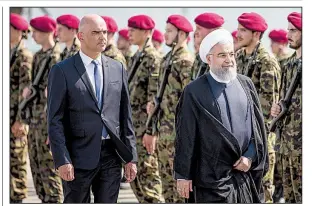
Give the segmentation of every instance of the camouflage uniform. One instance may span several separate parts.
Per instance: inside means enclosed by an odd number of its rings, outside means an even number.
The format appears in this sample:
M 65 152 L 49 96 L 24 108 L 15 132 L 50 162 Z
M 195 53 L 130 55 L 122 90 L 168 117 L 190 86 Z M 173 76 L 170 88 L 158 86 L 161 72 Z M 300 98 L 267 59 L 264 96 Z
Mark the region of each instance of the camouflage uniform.
M 267 130 L 271 120 L 270 114 L 270 110 L 273 103 L 277 103 L 279 98 L 280 76 L 280 67 L 275 57 L 266 51 L 266 50 L 261 43 L 255 58 L 249 69 L 249 73 L 248 75 L 252 80 L 257 90 L 262 108 Z M 276 138 L 274 133 L 268 133 L 268 142 L 269 164 L 269 170 L 264 177 L 263 181 L 265 197 L 265 202 L 272 202 L 272 197 L 274 190 L 273 182 L 274 176 L 275 155 L 274 148 Z M 244 74 L 248 63 L 249 56 L 247 56 L 244 48 L 238 51 L 236 59 L 238 71 L 239 74 Z
M 142 138 L 146 130 L 145 125 L 148 116 L 146 110 L 147 103 L 153 101 L 153 97 L 156 96 L 158 75 L 161 59 L 155 48 L 150 45 L 148 45 L 145 50 L 145 54 L 140 65 L 137 70 L 133 79 L 129 86 L 131 96 L 130 98 L 132 109 L 133 122 L 137 139 L 138 165 L 137 177 L 131 184 L 134 193 L 140 203 L 161 203 L 162 186 L 158 168 L 158 157 L 156 152 L 152 155 L 148 155 L 147 150 L 143 147 Z
M 17 121 L 24 124 L 26 128 L 29 126 L 22 121 L 21 113 L 18 108 L 18 106 L 22 99 L 22 92 L 24 88 L 28 86 L 30 82 L 31 63 L 33 57 L 30 51 L 25 48 L 21 44 L 17 49 L 15 61 L 14 62 L 10 69 L 10 128 L 12 128 L 13 124 Z M 20 138 L 15 137 L 10 131 L 10 198 L 12 203 L 16 202 L 20 202 L 27 197 L 27 161 L 26 163 L 27 155 L 27 136 Z
M 175 130 L 174 126 L 175 110 L 180 96 L 184 88 L 191 80 L 191 69 L 194 61 L 194 57 L 187 49 L 187 47 L 181 47 L 173 54 L 172 59 L 171 72 L 168 78 L 168 83 L 166 86 L 163 98 L 161 105 L 161 110 L 158 116 L 159 121 L 158 122 L 159 133 L 158 150 L 159 156 L 159 170 L 161 174 L 161 179 L 163 186 L 163 193 L 166 203 L 184 203 L 184 198 L 180 197 L 176 189 L 176 182 L 173 176 L 173 166 L 174 148 Z M 161 65 L 160 75 L 159 79 L 161 82 L 165 69 L 166 60 L 170 53 L 168 53 L 164 58 Z
M 277 154 L 277 171 L 280 177 L 282 177 L 282 182 L 284 193 L 284 197 L 287 203 L 302 203 L 302 86 L 301 80 L 292 97 L 292 102 L 288 110 L 281 132 L 281 138 L 276 140 L 276 145 L 275 149 Z M 287 59 L 287 63 L 283 68 L 281 90 L 280 95 L 283 99 L 290 85 L 292 78 L 294 75 L 297 68 L 296 59 L 296 52 L 292 56 Z M 280 184 L 277 181 L 276 184 Z
M 129 48 L 128 52 L 127 50 L 124 56 L 126 61 L 126 65 L 128 69 L 129 68 L 131 61 L 131 57 L 132 59 L 133 54 Z
M 121 51 L 117 48 L 118 47 L 112 44 L 109 45 L 108 44 L 103 53 L 103 54 L 111 58 L 120 62 L 124 65 L 125 68 L 127 68 L 127 62 Z
M 205 66 L 206 64 L 207 69 L 206 69 L 205 73 L 209 71 L 209 65 L 204 63 L 202 61 L 198 53 L 197 53 L 192 67 L 191 74 L 192 80 L 195 80 L 200 67 L 202 64 L 202 62 Z
M 60 55 L 60 60 L 62 61 L 76 54 L 80 49 L 80 44 L 78 39 L 76 37 L 73 41 L 73 44 L 70 50 L 66 49 L 68 48 L 66 46 Z
M 47 121 L 46 114 L 44 110 L 45 105 L 47 100 L 44 94 L 44 91 L 47 86 L 48 78 L 48 71 L 46 71 L 43 76 L 42 80 L 39 84 L 39 93 L 37 98 L 32 102 L 30 106 L 31 116 L 29 128 L 28 146 L 29 150 L 30 165 L 31 169 L 36 192 L 40 199 L 45 203 L 49 202 L 52 203 L 60 203 L 62 195 L 62 187 L 61 180 L 57 172 L 53 169 L 54 165 L 52 155 L 49 147 L 46 142 L 48 136 L 47 131 Z M 32 74 L 32 79 L 35 78 L 40 68 L 43 59 L 47 58 L 47 54 L 52 48 L 46 51 L 42 51 L 42 49 L 35 54 L 32 66 L 33 69 Z M 52 58 L 47 69 L 51 69 L 53 65 L 57 63 L 60 59 L 60 50 L 59 45 L 57 45 L 51 55 Z

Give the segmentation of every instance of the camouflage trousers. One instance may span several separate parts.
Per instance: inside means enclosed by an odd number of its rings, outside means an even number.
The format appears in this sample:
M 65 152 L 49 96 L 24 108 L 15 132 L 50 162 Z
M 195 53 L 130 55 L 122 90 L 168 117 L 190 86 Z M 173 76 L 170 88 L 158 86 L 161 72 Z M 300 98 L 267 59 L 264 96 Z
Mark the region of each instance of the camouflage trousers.
M 152 155 L 147 154 L 147 150 L 144 147 L 142 141 L 142 137 L 137 138 L 137 144 L 138 162 L 137 175 L 134 181 L 131 182 L 131 187 L 136 197 L 140 203 L 162 203 L 161 199 L 162 197 L 162 189 L 161 178 L 158 169 L 158 158 L 157 151 Z
M 161 179 L 163 187 L 163 195 L 166 203 L 185 203 L 185 199 L 179 196 L 178 192 L 177 191 L 176 180 L 174 179 L 173 172 L 174 147 L 174 139 L 169 136 L 160 135 L 160 137 L 158 143 L 158 150 L 159 166 L 159 170 L 161 175 Z
M 28 141 L 29 154 L 30 164 L 33 180 L 37 195 L 41 199 L 43 203 L 61 203 L 62 194 L 62 183 L 60 178 L 57 173 L 54 169 L 54 165 L 52 155 L 49 147 L 46 143 L 47 137 L 47 124 L 45 118 L 40 117 L 31 119 L 29 130 Z
M 276 167 L 278 175 L 281 179 L 283 188 L 283 193 L 285 200 L 286 203 L 302 203 L 302 155 L 295 156 L 289 155 L 277 154 L 276 162 Z M 276 182 L 276 184 L 281 184 L 278 182 Z
M 10 137 L 10 197 L 11 201 L 21 201 L 25 198 L 27 197 L 27 138 L 26 136 L 22 138 L 15 138 L 11 132 Z
M 263 184 L 265 200 L 266 203 L 273 203 L 273 196 L 274 190 L 275 188 L 273 183 L 274 179 L 274 175 L 275 163 L 276 161 L 274 148 L 276 140 L 276 137 L 274 133 L 269 133 L 268 136 L 268 140 L 269 166 L 268 172 L 265 175 L 263 179 Z

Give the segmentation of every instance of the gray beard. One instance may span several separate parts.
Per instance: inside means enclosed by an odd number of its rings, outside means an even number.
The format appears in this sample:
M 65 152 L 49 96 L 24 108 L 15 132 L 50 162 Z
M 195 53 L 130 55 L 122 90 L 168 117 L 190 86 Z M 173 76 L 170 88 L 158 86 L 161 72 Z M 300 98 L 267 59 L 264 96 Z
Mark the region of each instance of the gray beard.
M 225 68 L 222 67 L 218 68 L 210 68 L 210 69 L 220 80 L 225 81 L 229 81 L 234 80 L 237 76 L 237 70 L 236 65 L 235 67 Z

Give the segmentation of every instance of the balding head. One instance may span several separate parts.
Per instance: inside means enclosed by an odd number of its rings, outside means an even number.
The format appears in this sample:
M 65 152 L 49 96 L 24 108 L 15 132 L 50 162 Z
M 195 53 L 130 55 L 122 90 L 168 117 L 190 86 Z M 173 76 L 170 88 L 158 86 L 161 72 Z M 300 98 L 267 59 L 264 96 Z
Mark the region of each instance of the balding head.
M 84 53 L 88 55 L 88 52 L 93 56 L 97 53 L 104 51 L 107 44 L 107 27 L 105 22 L 101 16 L 95 14 L 91 14 L 83 17 L 80 22 L 79 26 L 78 35 L 78 39 L 80 40 L 81 44 L 81 49 Z

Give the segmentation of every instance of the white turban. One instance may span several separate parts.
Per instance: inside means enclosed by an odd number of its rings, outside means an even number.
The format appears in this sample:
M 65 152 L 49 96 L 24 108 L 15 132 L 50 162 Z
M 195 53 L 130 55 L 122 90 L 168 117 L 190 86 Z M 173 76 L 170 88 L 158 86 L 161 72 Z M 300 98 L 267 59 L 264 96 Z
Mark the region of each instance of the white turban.
M 203 62 L 206 63 L 207 63 L 206 55 L 210 52 L 211 48 L 217 44 L 222 41 L 227 41 L 232 43 L 234 45 L 233 38 L 230 32 L 225 29 L 221 28 L 216 30 L 215 30 L 208 34 L 202 41 L 200 45 L 199 52 L 200 57 Z

